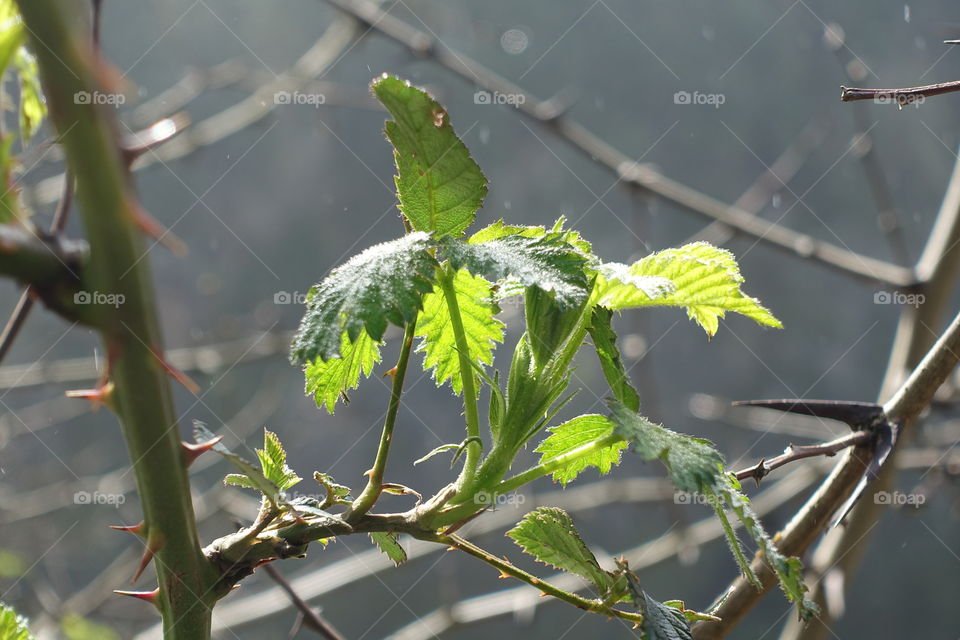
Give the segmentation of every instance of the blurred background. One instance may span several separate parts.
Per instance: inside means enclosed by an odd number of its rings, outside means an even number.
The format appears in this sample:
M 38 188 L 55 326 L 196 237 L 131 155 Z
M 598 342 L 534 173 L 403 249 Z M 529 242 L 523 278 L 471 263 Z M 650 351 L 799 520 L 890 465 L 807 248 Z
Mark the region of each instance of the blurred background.
M 331 417 L 304 396 L 302 373 L 286 361 L 286 344 L 302 313 L 302 295 L 331 269 L 362 248 L 402 234 L 392 184 L 393 160 L 382 132 L 385 114 L 366 92 L 370 79 L 386 71 L 432 90 L 491 182 L 477 228 L 503 217 L 515 223 L 547 224 L 564 214 L 605 259 L 627 262 L 696 237 L 722 244 L 738 256 L 749 294 L 758 297 L 785 323 L 778 331 L 730 316 L 712 341 L 678 309 L 626 313 L 618 322 L 622 348 L 647 415 L 671 428 L 714 440 L 735 469 L 777 454 L 789 443 L 810 443 L 843 434 L 844 426 L 727 408 L 730 400 L 775 397 L 876 400 L 900 311 L 883 286 L 849 277 L 751 238 L 726 234 L 704 217 L 630 185 L 546 124 L 517 110 L 517 94 L 478 94 L 478 83 L 494 72 L 557 109 L 620 152 L 695 190 L 821 240 L 892 263 L 913 264 L 924 246 L 956 158 L 959 128 L 956 95 L 930 99 L 918 107 L 839 102 L 839 85 L 896 88 L 960 78 L 960 50 L 941 41 L 960 36 L 960 7 L 942 0 L 915 5 L 884 1 L 667 2 L 611 0 L 577 3 L 410 0 L 383 3 L 391 21 L 439 42 L 449 65 L 419 54 L 317 0 L 277 4 L 236 0 L 105 2 L 102 49 L 130 85 L 119 118 L 132 130 L 180 110 L 190 114 L 191 128 L 139 162 L 136 182 L 144 206 L 190 247 L 185 258 L 153 245 L 146 256 L 153 267 L 167 348 L 204 390 L 197 396 L 176 388 L 183 433 L 198 418 L 251 457 L 266 425 L 288 445 L 291 466 L 306 478 L 316 469 L 358 488 L 371 464 L 388 394 L 382 375 L 395 359 L 397 332 L 373 376 Z M 132 638 L 157 622 L 148 606 L 109 593 L 128 586 L 141 545 L 105 525 L 136 523 L 140 517 L 128 460 L 114 416 L 62 397 L 66 389 L 91 386 L 102 356 L 95 335 L 38 309 L 0 368 L 0 591 L 48 637 Z M 278 567 L 348 639 L 387 637 L 425 618 L 443 639 L 632 637 L 629 627 L 527 595 L 460 602 L 517 585 L 469 557 L 413 545 L 409 564 L 389 569 L 363 536 L 353 536 Z M 939 404 L 910 446 L 920 453 L 898 479 L 897 490 L 925 497 L 923 506 L 888 507 L 868 539 L 866 560 L 849 585 L 845 616 L 832 627 L 835 637 L 955 637 L 960 551 L 956 409 Z M 676 503 L 660 468 L 625 457 L 622 466 L 601 481 L 594 470 L 563 491 L 544 480 L 469 532 L 478 543 L 546 576 L 501 534 L 541 500 L 568 507 L 590 546 L 610 555 L 628 551 L 646 589 L 661 600 L 682 598 L 690 608 L 705 609 L 737 573 L 724 543 L 707 529 L 686 527 L 712 516 L 708 507 Z M 443 456 L 413 467 L 411 463 L 439 444 L 462 440 L 459 401 L 416 368 L 410 380 L 387 478 L 430 494 L 452 478 Z M 297 614 L 261 570 L 224 601 L 215 615 L 219 638 L 286 638 Z M 206 458 L 191 476 L 204 544 L 256 512 L 254 495 L 221 485 L 226 463 Z M 768 530 L 779 530 L 830 466 L 813 460 L 779 470 L 750 495 L 775 491 L 757 502 Z M 22 189 L 38 224 L 46 227 L 60 192 L 58 151 L 42 144 L 29 153 Z M 734 638 L 774 638 L 794 612 L 779 593 L 771 593 L 733 634 Z M 582 357 L 575 375 L 581 392 L 563 415 L 598 409 L 605 388 L 595 357 Z M 523 318 L 516 305 L 505 304 L 506 354 L 518 337 Z M 20 291 L 0 280 L 0 315 L 11 312 Z M 405 510 L 410 498 L 386 496 L 380 508 Z M 478 618 L 473 624 L 453 624 L 450 610 Z M 403 637 L 432 637 L 416 625 Z M 153 588 L 149 570 L 137 587 Z M 505 373 L 509 355 L 494 362 Z M 69 232 L 82 235 L 75 216 Z

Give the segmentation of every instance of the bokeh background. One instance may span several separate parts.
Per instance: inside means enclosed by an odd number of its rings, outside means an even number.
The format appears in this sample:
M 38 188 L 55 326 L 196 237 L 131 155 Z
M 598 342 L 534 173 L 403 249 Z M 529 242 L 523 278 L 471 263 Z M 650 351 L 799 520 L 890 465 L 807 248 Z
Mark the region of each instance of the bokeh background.
M 103 50 L 130 84 L 119 116 L 132 130 L 173 111 L 186 110 L 194 125 L 137 170 L 137 186 L 145 207 L 190 246 L 185 258 L 153 245 L 146 256 L 153 268 L 166 342 L 204 389 L 199 397 L 177 388 L 183 433 L 198 418 L 251 456 L 265 425 L 279 434 L 301 476 L 318 469 L 358 488 L 371 463 L 388 395 L 381 376 L 394 358 L 396 343 L 384 352 L 384 365 L 330 417 L 304 395 L 301 371 L 286 362 L 285 345 L 303 310 L 297 299 L 332 268 L 364 247 L 402 234 L 392 187 L 392 155 L 382 133 L 385 116 L 365 90 L 372 77 L 387 71 L 429 88 L 448 109 L 453 123 L 491 182 L 477 226 L 501 219 L 545 225 L 565 214 L 605 258 L 626 261 L 688 241 L 711 221 L 617 181 L 617 176 L 511 105 L 483 104 L 474 83 L 362 26 L 344 48 L 335 43 L 351 25 L 321 0 L 274 3 L 216 0 L 108 2 L 103 7 Z M 757 214 L 810 235 L 883 260 L 915 262 L 926 240 L 958 149 L 957 96 L 939 97 L 917 107 L 840 103 L 839 85 L 905 86 L 957 79 L 960 51 L 940 42 L 960 35 L 960 8 L 949 2 L 778 0 L 771 2 L 543 2 L 399 0 L 382 5 L 396 18 L 542 98 L 568 107 L 568 116 L 625 154 L 723 202 L 735 203 L 786 149 L 797 149 L 799 169 L 762 195 Z M 31 616 L 45 637 L 62 637 L 61 619 L 72 613 L 128 639 L 157 622 L 149 608 L 108 594 L 127 585 L 140 548 L 137 542 L 105 528 L 140 519 L 129 465 L 114 416 L 62 398 L 64 389 L 88 386 L 100 357 L 96 335 L 37 310 L 0 370 L 0 507 L 3 598 Z M 900 308 L 874 302 L 879 289 L 749 238 L 710 236 L 737 254 L 750 292 L 784 320 L 784 330 L 763 329 L 739 317 L 728 318 L 712 341 L 678 309 L 628 313 L 621 318 L 622 346 L 647 415 L 675 429 L 715 440 L 733 467 L 777 454 L 790 442 L 807 443 L 842 433 L 842 426 L 726 410 L 728 399 L 791 397 L 872 400 L 877 397 Z M 887 508 L 869 540 L 866 561 L 849 586 L 846 615 L 833 627 L 834 637 L 955 637 L 960 544 L 956 487 L 943 465 L 901 473 L 898 490 L 925 494 L 923 508 Z M 341 585 L 311 600 L 350 639 L 383 638 L 439 608 L 510 586 L 494 570 L 454 553 L 433 553 L 363 578 L 375 561 L 359 535 L 279 566 L 288 577 Z M 573 514 L 587 542 L 606 553 L 617 554 L 711 516 L 704 506 L 676 504 L 657 467 L 627 458 L 598 496 L 579 499 Z M 387 478 L 429 494 L 452 477 L 441 457 L 413 467 L 411 462 L 439 444 L 461 440 L 460 403 L 416 368 L 410 378 Z M 687 541 L 639 573 L 646 588 L 659 599 L 682 598 L 693 608 L 705 608 L 737 572 L 722 541 Z M 446 631 L 444 639 L 526 636 L 530 638 L 633 637 L 629 627 L 556 603 L 517 604 L 515 612 Z M 223 603 L 220 638 L 284 638 L 296 617 L 282 597 L 248 599 L 274 584 L 260 571 Z M 203 540 L 209 542 L 255 510 L 254 496 L 221 486 L 226 463 L 212 460 L 192 475 Z M 35 148 L 22 187 L 40 225 L 49 221 L 62 168 L 56 149 Z M 773 592 L 731 636 L 737 638 L 775 638 L 792 612 L 781 596 Z M 862 160 L 873 149 L 903 232 L 886 235 Z M 563 414 L 595 410 L 604 388 L 595 359 L 583 357 L 576 372 L 582 392 Z M 918 445 L 949 452 L 957 439 L 950 406 L 936 408 Z M 800 487 L 764 517 L 768 529 L 777 531 L 813 487 L 794 476 Z M 517 519 L 554 487 L 544 480 L 497 514 Z M 475 536 L 478 542 L 533 569 L 502 535 L 507 525 Z M 323 104 L 273 104 L 277 81 Z M 321 41 L 311 60 L 334 54 L 310 82 L 296 61 Z M 504 305 L 508 350 L 522 325 L 516 305 Z M 0 315 L 10 312 L 20 292 L 0 281 Z M 677 92 L 715 96 L 712 104 L 679 104 Z M 76 492 L 114 496 L 112 504 L 84 504 Z M 264 108 L 248 125 L 231 128 L 257 102 Z M 409 498 L 386 497 L 384 507 L 406 509 Z M 337 575 L 316 573 L 349 559 Z M 576 485 L 598 480 L 590 471 Z M 137 585 L 151 588 L 149 572 Z

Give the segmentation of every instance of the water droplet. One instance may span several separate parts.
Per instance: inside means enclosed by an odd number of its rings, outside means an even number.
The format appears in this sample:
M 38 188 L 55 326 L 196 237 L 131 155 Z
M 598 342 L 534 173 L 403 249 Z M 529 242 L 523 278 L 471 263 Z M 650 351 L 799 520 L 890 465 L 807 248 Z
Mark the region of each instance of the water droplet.
M 513 55 L 517 55 L 523 53 L 529 45 L 529 39 L 525 31 L 516 28 L 512 28 L 503 33 L 500 40 L 501 46 L 506 53 Z

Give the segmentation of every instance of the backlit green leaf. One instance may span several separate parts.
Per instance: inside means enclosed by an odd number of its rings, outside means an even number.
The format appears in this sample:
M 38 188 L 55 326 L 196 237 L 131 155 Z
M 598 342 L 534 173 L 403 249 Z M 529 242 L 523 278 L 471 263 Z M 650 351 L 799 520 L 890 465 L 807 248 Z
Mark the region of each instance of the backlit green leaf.
M 324 406 L 329 413 L 333 413 L 337 400 L 343 397 L 346 391 L 357 387 L 361 375 L 369 377 L 375 364 L 380 362 L 380 343 L 373 341 L 363 329 L 355 341 L 351 341 L 346 331 L 341 334 L 341 343 L 339 354 L 326 360 L 317 359 L 307 365 L 304 372 L 306 382 L 305 393 L 313 396 L 318 406 Z
M 398 566 L 407 560 L 407 555 L 405 551 L 399 543 L 397 534 L 384 532 L 374 532 L 369 534 L 371 539 L 379 549 L 391 559 Z
M 415 230 L 436 232 L 437 236 L 447 235 L 460 236 L 472 222 L 487 193 L 487 179 L 451 126 L 447 112 L 428 93 L 397 78 L 386 74 L 372 83 L 372 91 L 395 119 L 386 123 L 386 134 L 395 149 L 394 153 L 398 174 L 395 178 L 401 210 Z
M 678 306 L 686 308 L 689 317 L 701 325 L 710 337 L 718 331 L 719 321 L 729 311 L 739 313 L 763 325 L 782 327 L 781 323 L 755 299 L 745 295 L 740 289 L 743 279 L 732 253 L 703 242 L 698 242 L 652 254 L 628 267 L 612 263 L 599 265 L 597 282 L 592 293 L 592 302 L 612 310 L 636 307 L 661 306 Z
M 616 426 L 605 416 L 593 414 L 579 416 L 558 426 L 549 428 L 550 434 L 534 451 L 541 453 L 541 464 L 612 434 Z M 627 441 L 620 441 L 576 459 L 559 469 L 553 472 L 552 479 L 565 485 L 576 477 L 587 467 L 596 467 L 601 474 L 607 474 L 612 467 L 620 462 L 622 450 L 628 446 Z
M 494 317 L 500 308 L 492 301 L 492 284 L 482 277 L 473 275 L 465 270 L 458 270 L 453 282 L 459 312 L 462 319 L 468 347 L 468 357 L 477 365 L 492 365 L 494 344 L 503 340 L 504 323 Z M 422 312 L 418 316 L 416 335 L 423 338 L 417 349 L 424 353 L 424 370 L 433 368 L 433 378 L 438 386 L 449 380 L 455 393 L 462 394 L 462 382 L 459 353 L 456 349 L 453 327 L 451 323 L 449 306 L 440 286 L 436 285 L 433 291 L 424 297 Z

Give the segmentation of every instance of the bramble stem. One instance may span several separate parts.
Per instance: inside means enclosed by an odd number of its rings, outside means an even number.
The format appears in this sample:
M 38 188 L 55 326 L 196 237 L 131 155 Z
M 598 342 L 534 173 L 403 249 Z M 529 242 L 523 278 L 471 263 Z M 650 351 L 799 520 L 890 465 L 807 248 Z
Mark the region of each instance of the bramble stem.
M 382 492 L 383 479 L 396 420 L 401 403 L 404 381 L 411 352 L 416 325 L 416 316 L 407 325 L 396 368 L 392 375 L 393 379 L 390 399 L 373 468 L 371 469 L 366 487 L 354 502 L 345 517 L 348 522 L 352 522 L 369 511 L 378 499 Z
M 512 577 L 520 580 L 536 588 L 544 594 L 557 598 L 573 605 L 583 610 L 624 619 L 638 625 L 643 622 L 643 615 L 631 612 L 622 611 L 606 605 L 600 600 L 586 598 L 559 588 L 529 573 L 518 568 L 508 561 L 500 558 L 464 539 L 456 535 L 432 535 L 423 539 L 446 544 L 497 568 L 501 573 L 503 577 Z
M 219 575 L 204 557 L 199 544 L 184 456 L 167 373 L 156 354 L 162 353 L 151 277 L 136 219 L 137 209 L 112 119 L 114 110 L 76 96 L 101 91 L 96 79 L 104 76 L 91 46 L 78 32 L 84 22 L 77 12 L 86 6 L 52 0 L 17 0 L 37 57 L 50 113 L 77 184 L 77 194 L 90 251 L 82 282 L 88 293 L 111 294 L 123 302 L 117 306 L 88 304 L 89 322 L 99 330 L 112 363 L 113 399 L 133 466 L 149 540 L 163 540 L 154 557 L 160 590 L 157 604 L 162 614 L 165 640 L 208 640 L 210 633 L 211 609 L 216 596 L 211 590 Z
M 458 490 L 470 489 L 474 481 L 482 452 L 482 445 L 480 440 L 479 419 L 475 378 L 465 331 L 459 308 L 454 282 L 456 271 L 450 266 L 440 269 L 438 280 L 447 303 L 459 361 L 465 413 L 467 440 L 464 466 L 457 483 Z

